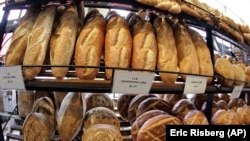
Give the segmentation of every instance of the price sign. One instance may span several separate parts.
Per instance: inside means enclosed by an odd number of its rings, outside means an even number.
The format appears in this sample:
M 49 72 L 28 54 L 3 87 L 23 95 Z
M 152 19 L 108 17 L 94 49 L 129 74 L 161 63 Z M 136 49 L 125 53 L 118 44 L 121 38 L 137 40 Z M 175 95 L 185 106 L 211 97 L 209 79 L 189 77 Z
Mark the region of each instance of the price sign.
M 115 70 L 114 75 L 113 84 L 112 93 L 121 93 L 140 94 L 148 94 L 151 88 L 153 80 L 154 80 L 154 74 L 152 73 L 139 72 L 135 72 L 120 70 Z
M 21 66 L 12 66 L 10 67 L 0 67 L 0 78 L 1 82 L 0 83 L 1 89 L 20 89 L 24 90 L 25 88 L 22 72 Z
M 243 88 L 243 86 L 234 86 L 234 88 L 231 95 L 230 94 L 230 99 L 238 98 L 240 95 Z
M 187 75 L 185 84 L 184 89 L 184 94 L 199 94 L 204 93 L 206 88 L 207 82 L 207 77 L 199 76 L 197 76 Z

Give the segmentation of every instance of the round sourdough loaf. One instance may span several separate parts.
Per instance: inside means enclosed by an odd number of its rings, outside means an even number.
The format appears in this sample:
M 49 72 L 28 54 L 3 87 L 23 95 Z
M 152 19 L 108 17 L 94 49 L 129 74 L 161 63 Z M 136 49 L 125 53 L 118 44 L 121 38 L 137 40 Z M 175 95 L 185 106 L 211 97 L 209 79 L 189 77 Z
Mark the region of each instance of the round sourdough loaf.
M 234 110 L 228 110 L 220 109 L 212 116 L 211 120 L 211 124 L 214 125 L 238 125 L 240 124 L 240 120 L 238 115 L 237 114 Z
M 226 101 L 224 100 L 220 100 L 216 102 L 217 105 L 219 109 L 223 109 L 228 110 L 228 105 Z
M 137 141 L 151 141 L 155 140 L 160 141 L 166 141 L 166 126 L 169 125 L 179 125 L 183 124 L 179 119 L 171 115 L 157 115 L 159 116 L 155 116 L 147 120 L 142 126 L 138 133 L 137 137 Z
M 114 126 L 117 130 L 120 130 L 120 122 L 118 118 L 115 114 L 115 112 L 105 107 L 95 107 L 86 112 L 86 114 L 84 120 L 84 130 L 86 130 L 90 127 L 96 124 L 106 124 Z
M 109 96 L 108 94 L 104 93 L 92 93 L 86 97 L 86 111 L 87 111 L 91 109 L 97 107 L 104 107 L 108 108 L 112 110 L 114 109 L 113 101 L 112 100 Z
M 131 101 L 129 105 L 128 114 L 128 119 L 131 125 L 133 124 L 133 123 L 136 119 L 136 117 L 137 109 L 140 103 L 144 100 L 150 97 L 157 97 L 154 95 L 142 94 L 138 94 L 138 95 L 134 97 Z
M 128 114 L 129 104 L 131 101 L 136 95 L 134 94 L 123 94 L 119 96 L 117 103 L 117 108 L 119 113 L 122 118 L 123 119 L 127 121 L 128 119 Z
M 23 140 L 26 141 L 49 141 L 51 140 L 50 135 L 50 129 L 48 120 L 45 115 L 44 115 L 41 113 L 30 113 L 25 119 L 23 125 Z
M 123 141 L 122 136 L 120 132 L 120 130 L 116 129 L 114 126 L 106 124 L 96 124 L 85 130 L 82 136 L 82 141 Z
M 155 116 L 159 115 L 168 114 L 167 112 L 161 110 L 155 109 L 157 110 L 151 110 L 144 113 L 138 117 L 132 125 L 131 128 L 131 134 L 133 141 L 136 141 L 137 135 L 142 125 L 149 119 Z
M 191 110 L 195 110 L 197 109 L 195 105 L 191 100 L 187 99 L 182 99 L 178 101 L 174 104 L 174 105 L 172 109 L 172 115 L 175 116 L 181 120 L 183 120 L 184 116 Z
M 184 99 L 185 97 L 185 95 L 183 94 L 164 94 L 163 100 L 167 101 L 172 107 L 177 101 L 179 101 L 180 99 Z
M 144 113 L 148 111 L 157 109 L 162 110 L 168 113 L 169 114 L 171 114 L 171 109 L 172 109 L 171 105 L 162 99 L 161 99 L 157 97 L 151 97 L 149 98 L 148 98 L 142 101 L 139 105 L 137 109 L 136 115 L 136 119 L 137 118 Z
M 191 110 L 184 116 L 183 123 L 183 124 L 188 125 L 209 125 L 208 119 L 207 118 L 204 113 L 198 110 Z

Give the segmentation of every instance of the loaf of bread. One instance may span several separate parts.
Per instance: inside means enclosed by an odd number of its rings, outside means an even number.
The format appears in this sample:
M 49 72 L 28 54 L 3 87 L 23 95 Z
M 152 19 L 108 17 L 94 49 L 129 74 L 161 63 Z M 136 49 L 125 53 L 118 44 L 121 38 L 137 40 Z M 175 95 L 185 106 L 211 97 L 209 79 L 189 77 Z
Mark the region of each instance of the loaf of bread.
M 76 42 L 75 53 L 74 60 L 75 58 L 75 65 L 78 66 L 95 66 L 93 67 L 100 66 L 100 64 L 101 58 L 104 45 L 105 35 L 105 24 L 106 26 L 105 20 L 102 14 L 95 10 L 97 12 L 88 12 L 86 16 L 84 25 L 78 37 Z M 75 69 L 77 77 L 80 79 L 92 79 L 96 78 L 99 69 L 97 68 L 92 68 L 76 67 Z
M 185 2 L 182 1 L 180 4 L 181 10 L 181 12 L 194 17 L 200 19 L 201 17 L 200 12 L 199 14 L 198 10 L 196 10 L 194 6 Z
M 46 117 L 48 121 L 49 131 L 50 135 L 49 136 L 51 139 L 54 135 L 56 130 L 56 108 L 52 100 L 48 97 L 42 97 L 38 99 L 34 102 L 32 112 L 41 113 Z
M 218 58 L 215 63 L 215 72 L 219 74 L 219 75 L 223 77 L 221 81 L 222 81 L 221 83 L 225 86 L 232 86 L 234 82 L 234 77 L 235 79 L 234 73 L 231 62 L 227 59 L 224 57 L 220 57 L 222 58 Z
M 172 109 L 172 115 L 176 117 L 182 121 L 185 115 L 191 110 L 197 110 L 197 108 L 193 102 L 191 100 L 187 99 L 182 99 L 178 101 L 174 104 L 174 105 Z
M 204 75 L 208 76 L 207 79 L 207 83 L 208 85 L 212 83 L 213 79 L 214 73 L 213 63 L 211 59 L 211 54 L 209 49 L 206 43 L 201 35 L 196 31 L 190 28 L 189 33 L 191 37 L 193 42 L 196 49 L 197 54 L 199 63 L 199 73 L 200 75 Z
M 133 141 L 136 141 L 137 137 L 137 135 L 140 129 L 145 122 L 149 119 L 155 116 L 160 115 L 167 114 L 169 114 L 164 111 L 157 109 L 154 110 L 151 110 L 146 112 L 142 114 L 137 118 L 136 118 L 135 122 L 131 125 L 131 134 Z
M 218 109 L 223 109 L 228 110 L 229 109 L 228 104 L 225 100 L 220 100 L 216 102 Z
M 155 95 L 139 94 L 138 95 L 134 97 L 131 101 L 129 105 L 128 112 L 128 119 L 131 125 L 133 124 L 133 123 L 136 119 L 136 115 L 139 104 L 144 100 L 150 97 L 155 97 Z
M 201 108 L 204 102 L 206 102 L 207 98 L 207 94 L 194 94 L 191 98 L 190 100 L 193 102 L 198 110 L 201 110 Z
M 129 28 L 131 34 L 133 34 L 133 30 L 134 26 L 138 21 L 142 20 L 142 19 L 138 14 L 134 12 L 132 12 L 128 13 L 128 15 L 126 16 L 126 20 L 128 24 Z
M 170 24 L 166 21 L 165 17 L 159 17 L 154 20 L 154 26 L 156 34 L 157 40 L 157 55 L 158 53 L 157 60 L 157 69 L 160 71 L 165 71 L 174 72 L 172 73 L 159 73 L 160 75 L 161 80 L 166 83 L 173 84 L 174 84 L 177 79 L 179 70 L 178 63 L 178 58 L 176 45 L 175 40 L 175 38 L 173 34 L 173 29 Z M 167 41 L 166 39 L 167 37 Z
M 230 101 L 228 103 L 228 107 L 230 110 L 237 111 L 238 106 L 239 108 L 238 103 L 238 99 L 240 98 L 232 98 L 234 99 L 230 99 Z
M 230 99 L 230 95 L 226 93 L 220 93 L 218 94 L 219 100 L 223 100 L 227 102 L 225 103 L 228 103 Z
M 184 116 L 183 120 L 183 124 L 186 125 L 209 125 L 208 119 L 207 118 L 204 113 L 199 110 L 191 110 Z
M 214 125 L 239 125 L 240 123 L 239 118 L 236 112 L 231 110 L 228 110 L 220 109 L 212 116 L 211 120 L 211 124 Z
M 38 15 L 34 24 L 30 35 L 28 39 L 28 42 L 26 51 L 24 57 L 23 65 L 43 65 L 45 60 L 45 58 L 48 52 L 49 46 L 49 41 L 51 36 L 52 30 L 53 25 L 56 12 L 56 7 L 52 5 L 45 7 Z M 35 78 L 40 72 L 41 71 L 41 67 L 24 67 L 24 77 L 29 80 L 31 80 Z
M 25 119 L 27 115 L 31 113 L 32 111 L 33 105 L 35 101 L 34 91 L 26 90 L 21 90 L 17 91 L 17 97 L 18 101 L 17 99 L 18 110 L 18 114 L 21 118 Z
M 239 118 L 240 124 L 244 125 L 248 125 L 250 122 L 249 116 L 250 114 L 250 107 L 247 105 L 245 105 L 241 107 L 238 107 L 236 113 L 237 113 Z
M 44 115 L 41 113 L 30 113 L 25 119 L 23 125 L 22 131 L 23 135 L 23 140 L 26 141 L 32 141 L 30 140 L 37 141 L 49 141 L 51 140 L 50 135 L 50 129 L 48 120 L 45 115 Z
M 179 119 L 171 115 L 157 115 L 147 120 L 142 126 L 138 133 L 137 137 L 137 141 L 149 141 L 156 140 L 163 141 L 167 140 L 166 135 L 166 126 L 169 125 L 179 125 L 183 124 Z
M 164 100 L 171 105 L 172 108 L 174 104 L 181 99 L 182 99 L 186 98 L 184 94 L 162 94 L 164 95 L 163 100 Z
M 76 7 L 73 5 L 68 5 L 60 16 L 58 22 L 57 26 L 51 37 L 51 41 L 54 44 L 50 44 L 50 61 L 52 66 L 55 65 L 61 65 L 63 66 L 70 65 L 72 58 L 75 46 L 76 38 L 77 38 L 78 22 L 78 16 Z M 68 71 L 69 67 L 52 67 L 52 74 L 58 79 L 63 79 L 66 75 Z M 70 38 L 67 37 L 70 35 Z
M 120 115 L 122 119 L 128 121 L 128 115 L 129 105 L 131 101 L 136 95 L 137 94 L 124 94 L 120 95 L 117 101 L 117 108 Z
M 112 126 L 116 128 L 114 129 L 120 130 L 120 122 L 118 118 L 115 114 L 115 112 L 105 107 L 95 107 L 86 112 L 86 114 L 84 118 L 83 127 L 84 127 L 84 131 L 88 130 L 90 127 L 96 124 L 107 124 Z
M 92 93 L 86 97 L 86 111 L 87 111 L 93 108 L 98 107 L 105 107 L 111 109 L 109 110 L 114 110 L 113 100 L 110 98 L 108 94 L 104 93 Z
M 164 111 L 169 114 L 172 114 L 172 106 L 168 103 L 162 99 L 161 99 L 157 97 L 151 97 L 149 98 L 148 98 L 142 101 L 138 106 L 136 114 L 136 118 L 137 118 L 144 113 L 151 110 L 156 110 L 156 109 Z
M 121 136 L 120 130 L 119 130 L 112 126 L 107 124 L 96 124 L 85 130 L 82 136 L 82 141 L 123 141 L 122 134 Z
M 237 86 L 244 86 L 245 84 L 246 76 L 245 72 L 240 65 L 236 64 L 232 64 L 232 66 L 234 73 L 234 85 Z
M 174 35 L 176 40 L 177 49 L 178 59 L 179 62 L 178 63 L 180 70 L 181 73 L 198 74 L 199 74 L 199 64 L 198 59 L 197 52 L 191 37 L 188 31 L 188 27 L 185 25 L 181 23 L 178 23 L 174 31 Z M 183 80 L 186 80 L 186 76 L 187 75 L 183 74 L 181 76 Z
M 130 67 L 131 58 L 132 50 L 132 38 L 131 34 L 129 30 L 128 24 L 125 19 L 121 16 L 117 14 L 112 13 L 112 10 L 111 13 L 108 13 L 109 17 L 107 20 L 106 30 L 105 39 L 105 54 L 104 60 L 106 68 L 107 67 L 111 67 L 128 68 Z M 105 71 L 106 75 L 106 79 L 111 79 L 112 77 L 112 73 L 113 73 L 112 69 L 106 69 Z M 110 17 L 109 14 L 112 14 Z
M 157 52 L 157 44 L 156 37 L 153 26 L 152 25 L 150 22 L 144 20 L 140 20 L 142 21 L 139 21 L 135 24 L 133 32 L 133 49 L 132 58 L 131 67 L 135 69 L 140 69 L 155 70 L 156 66 Z
M 5 57 L 5 66 L 21 65 L 23 64 L 23 60 L 27 46 L 28 38 L 34 24 L 39 11 L 39 9 L 36 5 L 32 5 L 34 6 L 29 7 L 26 12 L 25 14 L 19 22 L 12 36 L 11 42 L 7 50 Z
M 81 93 L 69 92 L 64 98 L 62 102 L 59 110 L 57 116 L 57 128 L 61 139 L 66 141 L 67 140 L 73 140 L 78 133 L 81 129 L 83 121 L 83 119 L 85 115 L 86 107 L 86 103 L 84 97 Z

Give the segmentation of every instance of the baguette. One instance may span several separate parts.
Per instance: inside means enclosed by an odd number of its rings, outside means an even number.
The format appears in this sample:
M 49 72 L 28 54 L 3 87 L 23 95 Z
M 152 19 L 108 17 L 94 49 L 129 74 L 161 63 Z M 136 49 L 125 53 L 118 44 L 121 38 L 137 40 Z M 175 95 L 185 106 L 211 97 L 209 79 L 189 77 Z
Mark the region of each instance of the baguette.
M 113 67 L 128 68 L 130 67 L 130 63 L 132 51 L 132 37 L 130 33 L 128 25 L 125 19 L 117 14 L 110 17 L 107 22 L 105 40 L 105 57 L 104 59 L 106 68 L 107 67 Z M 113 70 L 111 69 L 106 69 L 106 79 L 111 79 L 112 77 Z
M 176 40 L 177 49 L 178 59 L 178 63 L 180 68 L 180 72 L 183 73 L 195 74 L 199 74 L 199 64 L 196 49 L 188 31 L 188 27 L 181 23 L 179 23 L 175 29 L 174 31 L 174 35 Z M 183 74 L 181 75 L 182 79 L 186 80 L 186 76 L 187 75 Z
M 59 22 L 56 28 L 54 33 L 53 33 L 51 38 L 51 42 L 54 44 L 50 46 L 50 57 L 51 65 L 69 65 L 71 61 L 73 54 L 77 35 L 78 23 L 77 24 L 78 18 L 77 11 L 75 7 L 71 4 L 70 6 L 66 8 L 62 15 L 60 17 Z M 68 71 L 69 67 L 52 67 L 52 74 L 58 79 L 63 79 L 66 75 Z M 70 38 L 67 37 L 70 35 Z
M 151 23 L 147 21 L 143 20 L 141 20 L 137 22 L 134 27 L 133 38 L 133 47 L 132 60 L 131 64 L 132 68 L 139 69 L 143 69 L 154 70 L 156 66 L 157 52 L 157 43 L 155 34 L 154 29 Z
M 14 32 L 10 45 L 6 53 L 5 60 L 5 64 L 6 66 L 21 65 L 23 64 L 23 60 L 24 56 L 27 46 L 28 37 L 32 30 L 32 28 L 35 22 L 37 15 L 39 11 L 37 7 L 38 6 L 30 6 L 25 15 L 23 16 Z
M 53 25 L 56 11 L 56 7 L 51 5 L 46 7 L 39 14 L 32 29 L 32 31 L 29 37 L 28 42 L 27 49 L 25 53 L 23 65 L 43 65 L 48 49 L 49 42 L 51 35 Z M 24 77 L 29 80 L 31 80 L 35 78 L 40 72 L 41 71 L 41 67 L 25 67 L 24 70 Z
M 207 45 L 200 34 L 197 31 L 190 29 L 189 32 L 191 36 L 193 42 L 196 49 L 199 63 L 199 74 L 204 75 L 211 76 L 207 78 L 207 84 L 211 84 L 213 80 L 214 71 L 213 64 L 211 58 L 210 50 L 209 49 Z
M 85 24 L 82 30 L 81 31 L 76 43 L 75 54 L 74 59 L 75 57 L 75 65 L 78 66 L 99 66 L 100 64 L 103 47 L 104 46 L 105 26 L 106 25 L 104 17 L 98 12 L 99 13 L 88 13 L 85 20 L 86 20 Z M 93 79 L 97 76 L 98 70 L 97 68 L 83 68 L 77 67 L 76 69 L 75 67 L 77 77 L 80 79 Z
M 174 73 L 160 73 L 160 77 L 163 82 L 171 84 L 174 84 L 178 76 L 177 72 L 179 71 L 178 62 L 178 58 L 176 45 L 175 40 L 173 33 L 173 30 L 170 24 L 168 24 L 165 18 L 164 18 L 159 17 L 155 19 L 154 24 L 155 29 L 156 33 L 157 39 L 158 48 L 157 67 L 159 71 L 165 71 L 176 72 Z

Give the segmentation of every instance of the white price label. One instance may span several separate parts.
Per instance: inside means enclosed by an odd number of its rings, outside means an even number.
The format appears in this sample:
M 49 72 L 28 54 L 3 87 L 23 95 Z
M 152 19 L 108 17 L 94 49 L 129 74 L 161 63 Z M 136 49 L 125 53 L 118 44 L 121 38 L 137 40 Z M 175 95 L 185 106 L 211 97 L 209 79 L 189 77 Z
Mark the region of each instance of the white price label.
M 21 66 L 13 66 L 9 67 L 0 67 L 0 69 L 1 89 L 17 89 L 24 90 L 25 88 L 22 72 L 22 70 Z
M 205 91 L 207 84 L 207 77 L 201 76 L 199 76 L 187 75 L 184 88 L 184 94 L 198 94 L 205 93 Z
M 140 94 L 148 94 L 151 88 L 153 80 L 154 80 L 154 74 L 152 73 L 138 72 L 119 70 L 115 70 L 113 80 L 113 84 L 112 93 L 121 93 Z
M 243 86 L 234 86 L 234 88 L 231 95 L 230 94 L 230 99 L 239 98 L 240 95 L 243 88 Z

